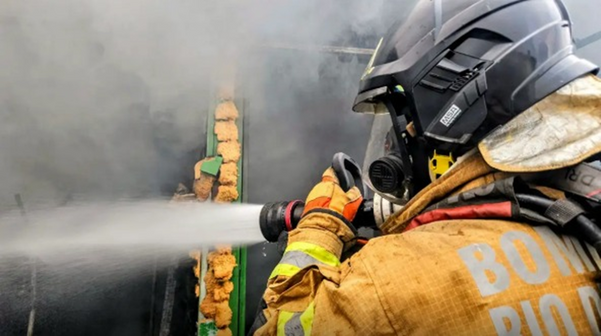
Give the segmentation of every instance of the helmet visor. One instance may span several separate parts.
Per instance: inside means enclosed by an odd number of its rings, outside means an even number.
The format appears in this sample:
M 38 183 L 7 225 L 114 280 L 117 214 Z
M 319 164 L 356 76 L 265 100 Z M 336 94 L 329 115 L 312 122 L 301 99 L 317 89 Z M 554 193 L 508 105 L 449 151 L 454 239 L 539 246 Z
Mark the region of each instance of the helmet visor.
M 389 154 L 392 149 L 393 145 L 394 132 L 391 117 L 384 112 L 386 108 L 382 102 L 376 105 L 376 110 L 383 112 L 375 115 L 366 152 L 362 171 L 364 184 L 371 190 L 391 202 L 399 204 L 404 203 L 404 200 L 396 196 L 379 191 L 374 187 L 369 175 L 370 167 L 373 162 Z
M 384 104 L 381 104 L 380 100 L 384 95 L 388 93 L 388 87 L 382 87 L 371 90 L 362 93 L 357 96 L 353 105 L 353 111 L 360 113 L 373 114 L 388 114 L 388 110 L 386 108 Z

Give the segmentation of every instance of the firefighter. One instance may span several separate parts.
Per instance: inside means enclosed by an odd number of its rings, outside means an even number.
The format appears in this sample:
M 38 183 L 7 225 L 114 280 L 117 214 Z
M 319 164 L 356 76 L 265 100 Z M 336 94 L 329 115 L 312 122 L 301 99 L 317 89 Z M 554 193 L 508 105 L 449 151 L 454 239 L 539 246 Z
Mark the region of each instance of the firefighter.
M 397 25 L 380 41 L 361 80 L 354 111 L 376 113 L 375 129 L 386 130 L 372 134 L 367 157 L 373 159 L 367 170 L 369 186 L 383 198 L 404 206 L 381 225 L 382 236 L 370 240 L 359 252 L 341 262 L 341 255 L 358 241 L 352 222 L 363 197 L 356 187 L 343 192 L 333 171 L 328 169 L 308 197 L 299 227 L 290 233 L 285 255 L 270 276 L 261 309 L 251 332 L 255 335 L 555 335 L 600 334 L 601 300 L 595 279 L 600 266 L 601 232 L 596 225 L 601 197 L 601 171 L 591 163 L 601 151 L 601 81 L 595 76 L 598 67 L 574 55 L 571 25 L 566 9 L 559 0 L 419 0 L 407 19 Z

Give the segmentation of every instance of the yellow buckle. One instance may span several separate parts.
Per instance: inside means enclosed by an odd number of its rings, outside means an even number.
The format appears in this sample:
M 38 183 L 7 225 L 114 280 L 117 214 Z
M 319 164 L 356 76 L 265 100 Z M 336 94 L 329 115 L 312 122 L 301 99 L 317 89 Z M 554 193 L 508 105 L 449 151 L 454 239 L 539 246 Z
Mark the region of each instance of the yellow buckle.
M 455 162 L 455 160 L 452 153 L 447 154 L 438 154 L 435 150 L 432 156 L 429 161 L 429 165 L 430 175 L 433 180 L 435 180 L 439 178 L 450 169 Z

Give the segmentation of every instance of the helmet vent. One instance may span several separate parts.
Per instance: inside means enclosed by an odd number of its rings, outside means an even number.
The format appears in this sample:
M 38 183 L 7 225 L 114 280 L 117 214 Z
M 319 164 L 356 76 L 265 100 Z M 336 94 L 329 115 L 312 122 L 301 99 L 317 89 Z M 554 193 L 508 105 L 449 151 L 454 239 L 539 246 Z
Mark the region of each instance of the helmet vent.
M 452 85 L 450 87 L 451 90 L 457 92 L 461 90 L 467 83 L 477 75 L 477 72 L 475 71 L 468 70 L 466 73 L 456 78 Z

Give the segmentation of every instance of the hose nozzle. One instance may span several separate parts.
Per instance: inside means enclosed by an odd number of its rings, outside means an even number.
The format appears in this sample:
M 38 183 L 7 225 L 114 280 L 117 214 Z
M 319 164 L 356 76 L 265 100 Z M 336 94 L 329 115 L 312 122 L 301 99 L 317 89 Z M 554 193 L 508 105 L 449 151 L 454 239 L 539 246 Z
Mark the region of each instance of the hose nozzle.
M 300 222 L 305 206 L 304 202 L 299 200 L 293 201 L 285 201 L 268 203 L 264 205 L 260 213 L 259 223 L 261 231 L 265 239 L 270 242 L 277 242 L 280 235 L 284 231 L 288 232 L 294 230 Z M 377 222 L 374 216 L 374 202 L 370 199 L 364 201 L 361 205 L 353 222 L 353 224 L 356 228 L 365 227 L 376 229 L 378 228 Z M 381 216 L 390 214 L 390 211 L 385 213 L 379 208 L 377 214 Z M 379 202 L 378 207 L 382 207 Z
M 268 203 L 264 205 L 260 213 L 260 217 L 259 219 L 261 232 L 267 241 L 272 242 L 277 242 L 280 234 L 284 231 L 292 231 L 298 224 L 304 210 L 304 202 L 297 200 L 292 201 L 285 201 Z
M 266 240 L 270 242 L 277 242 L 281 233 L 291 231 L 296 228 L 302 216 L 305 206 L 304 202 L 299 200 L 293 201 L 285 201 L 268 203 L 262 208 L 259 219 L 261 232 Z M 365 189 L 362 179 L 361 170 L 356 162 L 346 154 L 342 153 L 336 153 L 333 158 L 332 163 L 332 167 L 339 181 L 340 186 L 345 192 L 349 190 L 354 186 L 358 187 L 365 196 Z M 364 200 L 359 209 L 353 223 L 356 228 L 363 227 L 367 227 L 378 228 L 374 216 L 374 202 L 371 200 Z M 380 215 L 384 212 L 380 211 Z

